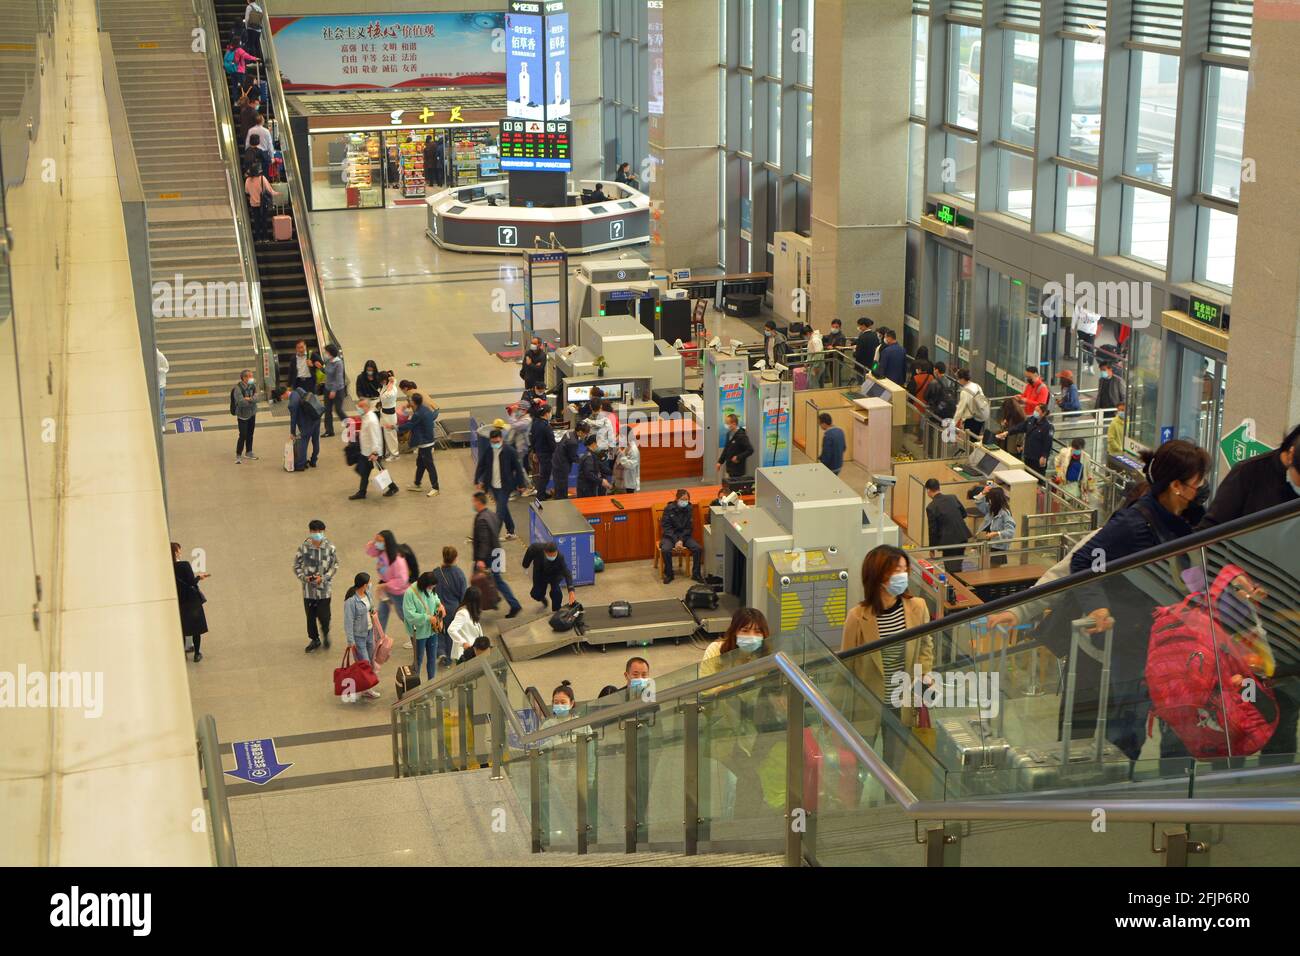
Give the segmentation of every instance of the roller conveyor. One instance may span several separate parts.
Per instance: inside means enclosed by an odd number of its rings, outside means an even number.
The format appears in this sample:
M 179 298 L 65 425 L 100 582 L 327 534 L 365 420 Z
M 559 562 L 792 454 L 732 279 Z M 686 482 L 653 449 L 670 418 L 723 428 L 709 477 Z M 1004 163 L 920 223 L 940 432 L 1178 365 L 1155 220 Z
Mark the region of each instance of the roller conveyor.
M 623 618 L 611 618 L 607 605 L 585 608 L 585 632 L 580 636 L 576 631 L 554 632 L 549 625 L 549 614 L 511 630 L 502 632 L 501 640 L 511 661 L 527 661 L 584 641 L 592 645 L 639 643 L 647 644 L 661 639 L 690 637 L 699 627 L 696 618 L 679 599 L 632 602 L 632 616 Z

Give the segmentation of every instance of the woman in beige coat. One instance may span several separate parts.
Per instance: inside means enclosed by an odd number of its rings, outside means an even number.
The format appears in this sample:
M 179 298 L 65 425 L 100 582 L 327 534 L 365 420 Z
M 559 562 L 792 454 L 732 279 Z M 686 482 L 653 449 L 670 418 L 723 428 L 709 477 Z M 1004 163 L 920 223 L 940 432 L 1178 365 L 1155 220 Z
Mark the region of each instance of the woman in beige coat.
M 908 750 L 915 750 L 916 744 L 908 740 L 919 716 L 915 707 L 891 705 L 891 696 L 909 701 L 918 664 L 922 675 L 928 675 L 934 663 L 933 637 L 926 637 L 859 655 L 846 662 L 871 695 L 868 699 L 856 694 L 852 713 L 845 712 L 870 743 L 881 736 L 882 710 L 892 710 L 893 718 L 885 721 L 881 754 L 894 770 L 899 773 Z M 924 601 L 908 592 L 910 561 L 905 551 L 885 544 L 872 550 L 862 561 L 863 601 L 848 612 L 844 626 L 841 650 L 846 651 L 884 639 L 930 622 L 930 612 Z M 904 696 L 897 693 L 900 686 L 908 691 Z

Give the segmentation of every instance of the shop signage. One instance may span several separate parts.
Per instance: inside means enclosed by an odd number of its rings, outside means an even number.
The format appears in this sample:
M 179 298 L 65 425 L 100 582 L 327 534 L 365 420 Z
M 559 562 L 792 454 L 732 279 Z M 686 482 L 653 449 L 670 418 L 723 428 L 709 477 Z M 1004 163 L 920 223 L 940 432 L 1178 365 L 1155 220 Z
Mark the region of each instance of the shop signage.
M 1221 453 L 1230 468 L 1259 455 L 1272 451 L 1273 447 L 1258 441 L 1255 436 L 1255 421 L 1249 418 L 1243 420 L 1241 424 L 1224 436 L 1219 445 Z
M 942 349 L 947 352 L 951 353 L 952 349 L 951 342 L 944 337 L 936 335 L 934 340 L 937 347 Z
M 225 770 L 225 774 L 259 785 L 264 785 L 291 767 L 293 763 L 280 763 L 276 754 L 274 740 L 269 738 L 235 742 L 232 747 L 236 763 L 236 770 Z
M 654 116 L 664 114 L 664 44 L 663 5 L 662 0 L 647 0 L 647 45 L 649 61 L 650 83 L 648 102 L 648 114 Z
M 855 291 L 853 294 L 853 303 L 855 307 L 878 306 L 882 305 L 883 295 L 882 290 L 873 290 L 871 291 Z
M 1189 314 L 1193 319 L 1217 329 L 1223 329 L 1223 311 L 1221 305 L 1193 296 L 1190 300 Z
M 718 401 L 719 414 L 718 423 L 719 431 L 718 446 L 720 450 L 725 446 L 728 433 L 726 426 L 726 415 L 734 414 L 742 422 L 745 417 L 744 372 L 728 372 L 718 375 L 719 403 Z
M 505 84 L 499 40 L 506 24 L 504 13 L 484 11 L 471 13 L 383 13 L 269 17 L 284 88 L 288 91 L 321 91 L 440 87 L 500 86 Z

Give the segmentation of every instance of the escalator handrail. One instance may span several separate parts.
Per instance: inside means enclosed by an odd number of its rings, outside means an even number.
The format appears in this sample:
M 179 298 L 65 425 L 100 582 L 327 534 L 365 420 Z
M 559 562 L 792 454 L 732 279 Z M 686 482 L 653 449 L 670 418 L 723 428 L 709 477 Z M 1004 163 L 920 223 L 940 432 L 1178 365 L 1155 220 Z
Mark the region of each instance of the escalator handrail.
M 329 344 L 338 342 L 328 318 L 326 304 L 311 234 L 309 210 L 302 178 L 303 167 L 299 164 L 290 123 L 290 112 L 278 68 L 279 61 L 270 27 L 271 13 L 264 2 L 264 16 L 267 26 L 262 32 L 261 40 L 266 76 L 273 114 L 278 128 L 281 149 L 284 159 L 285 177 L 289 187 L 291 208 L 295 211 L 294 222 L 318 346 L 322 350 Z
M 1042 600 L 1084 583 L 1120 575 L 1130 570 L 1213 545 L 1249 532 L 1300 516 L 1300 498 L 1216 525 L 1106 564 L 1106 570 L 1098 572 L 1090 570 L 1070 574 L 1051 582 L 1040 584 L 934 620 L 896 635 L 838 653 L 840 659 L 845 660 L 975 621 L 997 612 L 1017 607 L 1031 600 Z
M 233 867 L 238 865 L 232 825 L 215 720 L 209 713 L 196 722 L 196 742 L 200 765 L 204 777 L 214 849 L 217 865 L 221 867 Z
M 248 291 L 249 316 L 253 348 L 258 364 L 257 374 L 263 394 L 269 395 L 275 384 L 275 361 L 263 310 L 260 281 L 256 254 L 242 182 L 239 148 L 234 136 L 235 124 L 229 93 L 229 84 L 222 60 L 220 34 L 211 0 L 195 0 L 192 4 L 196 18 L 208 38 L 205 61 L 218 143 L 223 162 L 228 197 L 234 222 L 236 242 Z

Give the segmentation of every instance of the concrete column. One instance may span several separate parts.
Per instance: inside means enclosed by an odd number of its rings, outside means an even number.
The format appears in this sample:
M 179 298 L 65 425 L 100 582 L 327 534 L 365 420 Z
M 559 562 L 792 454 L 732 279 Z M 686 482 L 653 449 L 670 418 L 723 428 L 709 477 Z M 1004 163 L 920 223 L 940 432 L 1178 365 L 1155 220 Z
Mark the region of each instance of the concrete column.
M 662 9 L 664 41 L 664 115 L 650 117 L 649 144 L 654 179 L 647 184 L 652 201 L 652 263 L 662 267 L 716 268 L 718 216 L 718 132 L 719 128 L 718 67 L 719 29 L 717 4 L 694 0 L 666 0 Z
M 857 316 L 867 314 L 900 333 L 903 327 L 906 254 L 906 211 L 911 60 L 911 5 L 909 0 L 817 0 L 814 71 L 812 230 L 813 270 L 812 314 L 818 327 L 827 328 L 831 318 L 840 317 L 848 330 Z M 880 306 L 853 306 L 855 291 L 880 292 Z
M 1300 97 L 1295 94 L 1295 51 L 1300 44 L 1300 3 L 1295 0 L 1259 0 L 1255 5 L 1243 153 L 1245 164 L 1240 196 L 1224 416 L 1225 432 L 1249 417 L 1256 421 L 1258 440 L 1274 446 L 1300 418 L 1300 233 L 1294 226 L 1300 211 L 1300 194 L 1295 185 L 1296 156 L 1300 153 Z
M 570 81 L 571 89 L 574 168 L 571 175 L 574 181 L 600 178 L 605 174 L 602 170 L 603 139 L 600 101 L 601 83 L 600 9 L 598 0 L 566 0 L 570 29 Z

